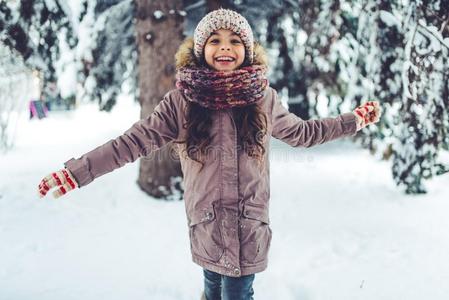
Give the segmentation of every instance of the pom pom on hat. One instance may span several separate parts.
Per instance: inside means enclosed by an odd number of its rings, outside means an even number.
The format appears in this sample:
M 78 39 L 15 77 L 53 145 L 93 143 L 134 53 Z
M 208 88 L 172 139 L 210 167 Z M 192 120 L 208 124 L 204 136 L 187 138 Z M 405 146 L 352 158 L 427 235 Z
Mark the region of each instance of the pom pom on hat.
M 194 32 L 194 53 L 197 59 L 201 59 L 201 58 L 205 43 L 212 33 L 220 29 L 227 29 L 232 31 L 239 35 L 245 47 L 246 52 L 245 55 L 248 60 L 252 65 L 253 61 L 253 55 L 254 39 L 252 30 L 247 20 L 240 14 L 232 10 L 220 8 L 209 13 L 201 19 Z

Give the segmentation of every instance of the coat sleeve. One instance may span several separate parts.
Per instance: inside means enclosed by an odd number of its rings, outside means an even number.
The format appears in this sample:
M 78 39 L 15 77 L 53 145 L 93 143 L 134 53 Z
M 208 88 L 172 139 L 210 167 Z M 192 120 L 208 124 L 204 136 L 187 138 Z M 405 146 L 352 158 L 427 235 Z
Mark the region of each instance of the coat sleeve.
M 357 131 L 356 122 L 356 116 L 351 112 L 345 113 L 333 118 L 328 118 L 304 120 L 300 118 L 286 109 L 278 98 L 275 90 L 273 88 L 272 102 L 273 100 L 272 115 L 272 136 L 294 147 L 309 147 L 327 142 L 339 138 L 347 136 L 355 136 Z
M 139 157 L 148 155 L 153 151 L 160 148 L 169 142 L 177 138 L 179 130 L 177 110 L 177 106 L 173 98 L 167 93 L 151 114 L 147 117 L 136 122 L 127 130 L 123 134 L 84 154 L 78 159 L 73 158 L 65 162 L 64 165 L 73 175 L 77 182 L 79 187 L 85 186 L 91 182 L 96 178 L 123 166 L 127 163 L 133 162 Z

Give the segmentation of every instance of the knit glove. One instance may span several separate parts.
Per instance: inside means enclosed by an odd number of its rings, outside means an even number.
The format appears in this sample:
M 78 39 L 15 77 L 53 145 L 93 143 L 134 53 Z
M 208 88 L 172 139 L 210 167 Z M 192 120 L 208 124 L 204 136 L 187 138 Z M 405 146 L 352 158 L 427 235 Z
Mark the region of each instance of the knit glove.
M 39 194 L 40 198 L 44 197 L 49 190 L 54 187 L 60 187 L 52 193 L 55 199 L 56 199 L 79 186 L 71 173 L 68 169 L 62 169 L 62 170 L 52 173 L 43 178 L 40 183 L 38 187 Z
M 370 124 L 376 123 L 379 121 L 381 113 L 381 109 L 378 101 L 370 101 L 365 103 L 353 110 L 353 113 L 356 115 L 357 119 L 357 131 L 361 129 Z

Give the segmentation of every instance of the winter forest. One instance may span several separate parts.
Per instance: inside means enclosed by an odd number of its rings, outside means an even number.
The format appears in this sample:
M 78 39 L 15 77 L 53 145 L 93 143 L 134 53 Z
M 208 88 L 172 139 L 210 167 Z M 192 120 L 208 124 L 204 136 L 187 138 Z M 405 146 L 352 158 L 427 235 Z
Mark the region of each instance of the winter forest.
M 89 101 L 97 103 L 99 110 L 112 111 L 120 94 L 129 93 L 139 102 L 139 94 L 151 94 L 147 98 L 158 98 L 171 87 L 171 83 L 154 86 L 139 83 L 139 75 L 146 75 L 141 69 L 158 64 L 157 71 L 147 76 L 173 76 L 172 50 L 187 36 L 192 35 L 195 25 L 206 11 L 216 7 L 228 7 L 245 14 L 254 28 L 256 37 L 269 51 L 271 65 L 270 84 L 287 99 L 289 110 L 305 119 L 333 115 L 369 99 L 380 100 L 385 113 L 378 126 L 366 129 L 354 139 L 379 159 L 390 161 L 392 178 L 400 189 L 412 194 L 426 193 L 425 182 L 449 171 L 447 159 L 449 120 L 448 116 L 449 88 L 448 60 L 449 42 L 449 2 L 441 1 L 262 1 L 229 1 L 77 1 L 2 1 L 0 8 L 1 49 L 2 53 L 1 145 L 4 151 L 12 147 L 15 133 L 14 116 L 24 107 L 23 102 L 30 97 L 22 92 L 17 96 L 15 86 L 27 80 L 33 72 L 38 74 L 42 91 L 40 97 L 51 104 L 63 102 L 68 106 Z M 151 111 L 156 99 L 140 100 L 143 112 Z M 139 50 L 159 57 L 153 62 L 138 57 Z M 168 178 L 161 178 L 169 194 L 172 189 Z M 166 51 L 146 48 L 151 47 L 166 47 Z M 159 50 L 168 57 L 160 57 Z
M 448 223 L 449 166 L 449 0 L 224 0 L 0 0 L 0 300 L 33 299 L 199 299 L 203 275 L 190 262 L 183 206 L 179 204 L 184 191 L 179 161 L 171 159 L 171 147 L 160 149 L 159 160 L 143 159 L 61 200 L 37 200 L 35 191 L 40 177 L 57 168 L 67 159 L 84 153 L 124 132 L 133 122 L 150 114 L 165 94 L 175 86 L 175 52 L 184 39 L 192 35 L 196 25 L 206 13 L 220 7 L 233 9 L 246 17 L 269 58 L 269 81 L 289 111 L 304 119 L 331 117 L 347 112 L 367 101 L 378 100 L 383 110 L 380 122 L 362 129 L 355 137 L 313 149 L 292 149 L 273 141 L 272 200 L 277 203 L 271 210 L 274 234 L 269 270 L 256 277 L 255 299 L 382 299 L 448 299 L 449 257 Z

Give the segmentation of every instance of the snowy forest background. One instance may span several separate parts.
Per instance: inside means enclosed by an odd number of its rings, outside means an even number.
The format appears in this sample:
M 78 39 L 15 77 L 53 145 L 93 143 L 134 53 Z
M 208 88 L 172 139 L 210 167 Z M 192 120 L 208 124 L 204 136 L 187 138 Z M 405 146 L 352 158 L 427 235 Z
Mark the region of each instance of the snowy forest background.
M 287 100 L 290 111 L 305 119 L 337 115 L 371 99 L 380 101 L 384 113 L 378 125 L 368 127 L 355 137 L 356 142 L 371 150 L 377 159 L 390 160 L 392 177 L 398 186 L 407 193 L 426 193 L 425 181 L 448 172 L 449 84 L 449 1 L 381 1 L 254 1 L 250 0 L 220 1 L 163 1 L 164 5 L 176 8 L 168 11 L 154 10 L 152 15 L 139 13 L 137 1 L 91 0 L 76 1 L 54 0 L 1 0 L 0 5 L 0 75 L 1 144 L 4 151 L 12 148 L 15 134 L 15 116 L 23 110 L 31 96 L 16 88 L 36 73 L 41 79 L 42 93 L 40 97 L 49 103 L 55 99 L 66 103 L 95 101 L 101 111 L 112 111 L 120 94 L 131 94 L 136 102 L 139 98 L 137 33 L 135 26 L 136 20 L 150 18 L 156 23 L 172 17 L 182 21 L 183 35 L 176 43 L 191 35 L 199 19 L 211 8 L 219 6 L 235 9 L 247 17 L 254 29 L 256 37 L 267 49 L 270 56 L 270 83 Z
M 349 111 L 367 100 L 379 100 L 383 110 L 380 122 L 365 128 L 355 136 L 306 149 L 293 148 L 273 138 L 270 150 L 270 223 L 273 233 L 267 270 L 256 274 L 254 286 L 256 300 L 335 300 L 448 299 L 449 291 L 449 217 L 449 180 L 448 117 L 449 94 L 449 1 L 403 1 L 233 0 L 157 1 L 135 0 L 0 0 L 0 300 L 121 299 L 198 300 L 203 288 L 201 268 L 190 261 L 189 233 L 183 201 L 160 201 L 182 199 L 181 171 L 175 160 L 141 160 L 99 178 L 95 182 L 55 200 L 50 196 L 38 200 L 37 186 L 42 177 L 61 168 L 68 158 L 76 157 L 121 134 L 140 117 L 147 116 L 166 92 L 173 87 L 175 51 L 205 13 L 220 6 L 235 9 L 248 18 L 257 38 L 267 50 L 270 58 L 270 84 L 275 88 L 290 111 L 305 119 L 332 116 Z M 29 119 L 29 102 L 40 98 L 50 109 L 47 118 Z

